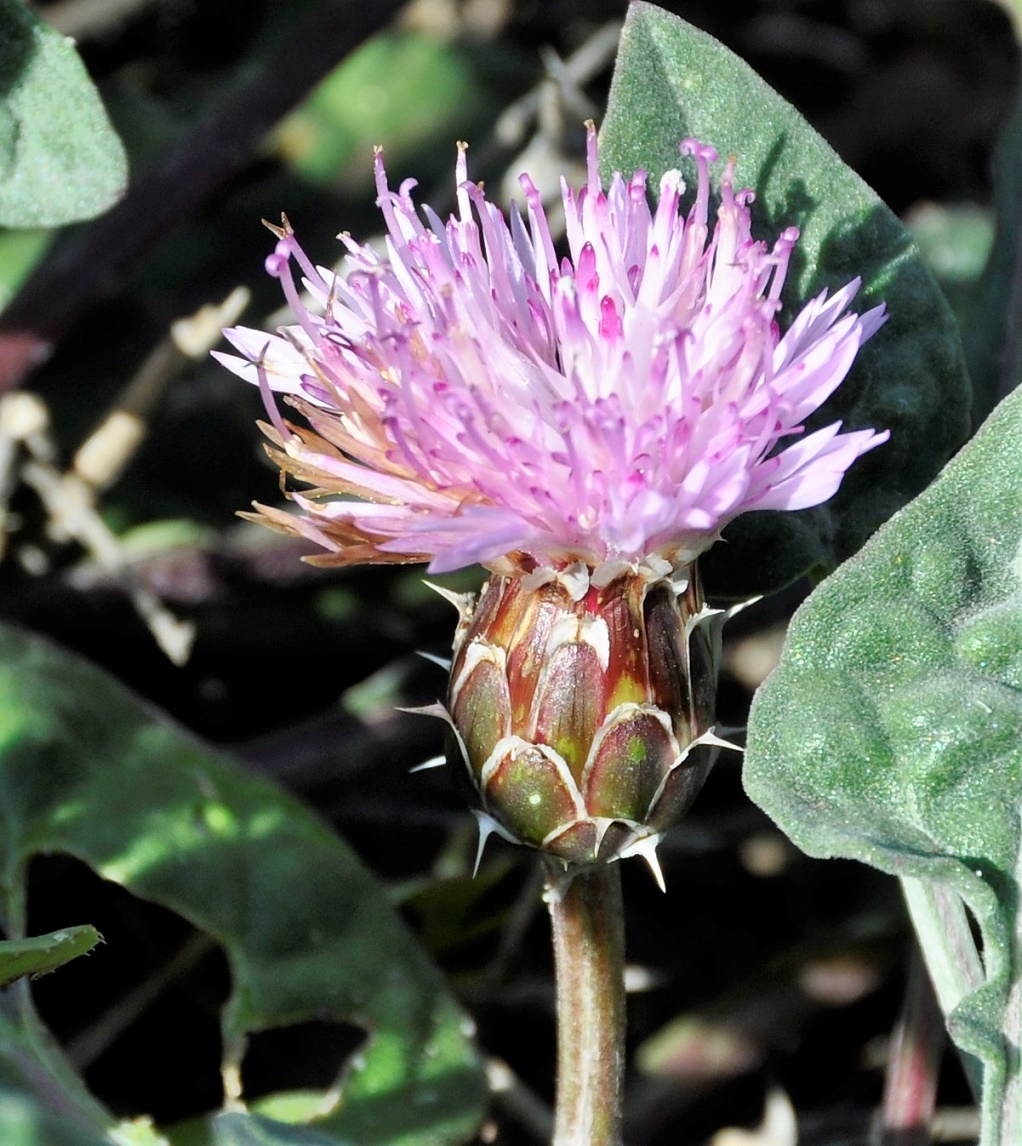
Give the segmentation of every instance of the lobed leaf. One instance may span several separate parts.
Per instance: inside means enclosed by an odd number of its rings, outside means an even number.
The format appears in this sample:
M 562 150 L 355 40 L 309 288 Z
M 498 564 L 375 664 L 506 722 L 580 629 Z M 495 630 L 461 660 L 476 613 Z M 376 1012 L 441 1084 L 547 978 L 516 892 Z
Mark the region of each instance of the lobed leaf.
M 384 892 L 336 834 L 300 803 L 191 737 L 95 667 L 30 635 L 0 626 L 0 909 L 17 932 L 27 863 L 35 853 L 60 851 L 78 857 L 107 879 L 179 913 L 224 946 L 234 986 L 222 1018 L 225 1075 L 237 1078 L 248 1036 L 259 1030 L 315 1020 L 357 1023 L 369 1031 L 368 1040 L 344 1081 L 343 1100 L 308 1128 L 326 1141 L 435 1146 L 462 1141 L 474 1131 L 482 1115 L 486 1090 L 467 1019 L 447 991 L 439 975 L 387 903 Z M 263 1118 L 243 1130 L 251 1138 L 284 1143 L 304 1141 L 294 1128 Z M 34 1076 L 57 1075 L 65 1091 L 67 1067 L 38 1041 Z M 241 1134 L 237 1120 L 213 1124 L 215 1140 Z
M 832 291 L 858 276 L 864 281 L 855 305 L 861 311 L 885 301 L 890 320 L 860 353 L 852 373 L 811 422 L 811 429 L 841 419 L 846 428 L 891 428 L 891 440 L 854 464 L 838 495 L 824 506 L 797 513 L 752 513 L 739 518 L 723 532 L 728 544 L 715 546 L 703 561 L 708 587 L 719 594 L 737 596 L 772 591 L 808 572 L 824 573 L 852 553 L 890 515 L 923 489 L 969 432 L 970 388 L 957 329 L 946 301 L 899 220 L 794 109 L 737 56 L 707 34 L 649 3 L 632 3 L 626 20 L 601 138 L 601 155 L 608 172 L 647 169 L 654 189 L 665 169 L 681 166 L 694 186 L 694 167 L 679 159 L 679 141 L 691 136 L 737 158 L 738 183 L 755 189 L 754 223 L 760 238 L 773 240 L 786 226 L 797 225 L 801 232 L 784 294 L 788 321 L 800 304 L 826 287 Z

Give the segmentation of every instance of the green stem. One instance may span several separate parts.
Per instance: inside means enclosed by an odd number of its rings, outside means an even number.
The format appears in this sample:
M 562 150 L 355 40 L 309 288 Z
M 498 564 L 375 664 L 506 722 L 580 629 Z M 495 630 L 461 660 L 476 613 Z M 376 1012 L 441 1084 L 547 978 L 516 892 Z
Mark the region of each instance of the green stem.
M 625 1016 L 624 975 L 624 931 L 619 864 L 607 864 L 564 872 L 550 863 L 547 870 L 546 897 L 552 923 L 557 993 L 558 1067 L 554 1146 L 621 1146 Z
M 978 989 L 985 982 L 982 961 L 973 938 L 965 905 L 960 895 L 950 887 L 909 877 L 901 877 L 902 888 L 917 937 L 940 1007 L 946 1019 L 965 997 Z M 964 1070 L 978 1102 L 983 1091 L 983 1070 L 981 1062 L 970 1054 L 960 1052 Z

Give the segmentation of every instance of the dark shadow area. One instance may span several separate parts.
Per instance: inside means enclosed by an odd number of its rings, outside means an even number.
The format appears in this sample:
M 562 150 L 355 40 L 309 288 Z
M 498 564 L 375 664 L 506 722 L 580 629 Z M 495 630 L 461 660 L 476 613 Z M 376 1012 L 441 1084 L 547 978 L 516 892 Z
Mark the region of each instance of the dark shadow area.
M 35 51 L 33 44 L 32 19 L 27 12 L 19 10 L 16 5 L 5 5 L 4 16 L 4 33 L 0 40 L 0 102 L 19 84 L 28 70 Z M 6 113 L 0 121 L 0 133 L 4 146 L 12 146 L 16 140 L 18 127 Z
M 150 1114 L 163 1125 L 201 1114 L 222 1105 L 220 1012 L 231 987 L 223 950 L 175 913 L 140 899 L 100 877 L 79 860 L 61 854 L 36 858 L 31 864 L 28 884 L 29 934 L 43 933 L 71 923 L 91 922 L 106 940 L 95 951 L 32 983 L 37 1009 L 97 1098 L 122 1118 Z
M 355 1025 L 320 1021 L 310 1021 L 282 1028 L 259 1031 L 250 1036 L 241 1069 L 243 1091 L 246 1101 L 253 1102 L 266 1095 L 297 1090 L 328 1090 L 337 1083 L 351 1057 L 366 1040 L 366 1033 Z

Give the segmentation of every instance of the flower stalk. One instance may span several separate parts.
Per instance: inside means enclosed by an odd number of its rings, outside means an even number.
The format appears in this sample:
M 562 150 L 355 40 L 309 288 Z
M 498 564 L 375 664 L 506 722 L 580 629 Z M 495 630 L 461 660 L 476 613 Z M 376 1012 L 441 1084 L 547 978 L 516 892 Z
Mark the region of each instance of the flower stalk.
M 547 860 L 546 901 L 549 909 L 553 938 L 557 1000 L 558 1058 L 554 1146 L 620 1146 L 621 1136 L 625 1050 L 624 929 L 619 863 L 564 868 L 559 862 Z
M 679 154 L 696 172 L 687 210 L 681 169 L 664 172 L 654 208 L 643 171 L 601 179 L 595 124 L 588 124 L 586 182 L 561 188 L 566 244 L 558 251 L 537 185 L 522 176 L 523 204 L 507 214 L 469 177 L 465 144 L 459 145 L 455 168 L 457 210 L 446 222 L 413 200 L 414 180 L 391 188 L 381 151 L 374 170 L 387 239 L 375 249 L 342 233 L 343 269 L 314 265 L 284 218 L 266 269 L 279 280 L 296 321 L 274 333 L 239 326 L 225 332 L 238 354 L 217 354 L 225 366 L 260 389 L 271 422 L 263 427 L 297 513 L 257 504 L 253 519 L 311 542 L 318 565 L 426 562 L 434 575 L 481 563 L 492 576 L 478 598 L 448 593 L 460 614 L 447 700 L 424 709 L 449 723 L 447 758 L 470 786 L 483 844 L 491 832 L 543 852 L 554 940 L 560 1036 L 555 1146 L 619 1146 L 624 1053 L 623 926 L 618 860 L 641 855 L 662 886 L 656 844 L 694 800 L 720 746 L 713 720 L 723 612 L 705 606 L 695 564 L 733 518 L 751 510 L 802 510 L 828 501 L 855 459 L 887 440 L 888 432 L 830 422 L 810 431 L 805 425 L 847 376 L 859 349 L 885 322 L 883 305 L 859 315 L 849 309 L 860 281 L 809 299 L 782 332 L 781 293 L 799 231 L 789 226 L 770 244 L 752 237 L 752 191 L 736 188 L 734 158 L 721 171 L 716 222 L 710 213 L 712 146 L 683 139 Z M 284 421 L 276 394 L 302 417 Z

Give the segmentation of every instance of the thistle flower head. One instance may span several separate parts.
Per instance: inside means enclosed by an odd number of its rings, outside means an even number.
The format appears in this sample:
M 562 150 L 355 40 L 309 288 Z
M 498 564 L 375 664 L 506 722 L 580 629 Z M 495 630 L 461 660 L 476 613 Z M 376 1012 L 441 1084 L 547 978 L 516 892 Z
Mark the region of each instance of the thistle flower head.
M 783 334 L 777 325 L 780 295 L 797 231 L 790 227 L 770 246 L 750 236 L 750 191 L 734 191 L 734 161 L 724 165 L 716 223 L 709 221 L 711 148 L 684 141 L 699 174 L 693 203 L 683 216 L 681 174 L 667 171 L 652 209 L 643 172 L 600 183 L 595 129 L 589 125 L 587 183 L 578 190 L 562 185 L 567 254 L 559 258 L 537 188 L 523 177 L 526 211 L 505 216 L 468 177 L 464 145 L 456 162 L 458 212 L 444 224 L 429 208 L 416 211 L 410 180 L 393 192 L 378 152 L 375 179 L 387 233 L 382 251 L 343 236 L 347 266 L 342 274 L 312 265 L 285 222 L 267 269 L 280 279 L 297 321 L 274 335 L 239 327 L 225 333 L 242 356 L 219 355 L 232 370 L 260 386 L 270 415 L 271 457 L 311 490 L 290 493 L 298 515 L 258 505 L 263 521 L 317 543 L 319 564 L 428 561 L 438 573 L 480 561 L 494 573 L 478 600 L 455 598 L 461 613 L 446 705 L 430 708 L 450 724 L 448 758 L 461 764 L 474 789 L 483 838 L 492 830 L 576 865 L 643 854 L 657 872 L 655 849 L 661 834 L 695 797 L 722 743 L 713 730 L 721 612 L 704 606 L 694 561 L 730 520 L 748 509 L 800 509 L 828 500 L 855 458 L 888 437 L 870 430 L 841 433 L 840 422 L 807 434 L 803 423 L 844 379 L 859 347 L 883 322 L 883 307 L 859 316 L 847 310 L 859 282 L 810 300 Z M 308 425 L 285 424 L 271 392 L 282 392 Z M 291 275 L 296 262 L 313 304 L 305 304 Z
M 882 306 L 860 316 L 847 311 L 859 281 L 810 300 L 783 334 L 778 327 L 779 298 L 798 230 L 789 227 L 771 246 L 750 236 L 751 192 L 734 190 L 734 160 L 723 167 L 716 223 L 709 220 L 711 148 L 686 139 L 680 151 L 693 157 L 699 177 L 690 209 L 679 213 L 684 186 L 678 170 L 663 175 L 655 208 L 650 206 L 644 172 L 600 183 L 595 128 L 588 126 L 588 182 L 578 190 L 563 184 L 567 255 L 559 258 L 538 190 L 523 176 L 526 211 L 505 216 L 467 176 L 465 147 L 460 145 L 456 164 L 457 212 L 446 223 L 412 201 L 412 180 L 390 189 L 381 152 L 375 157 L 378 201 L 388 232 L 380 251 L 340 235 L 347 252 L 343 274 L 312 265 L 286 224 L 267 269 L 279 278 L 298 322 L 273 334 L 241 327 L 225 332 L 241 356 L 219 355 L 227 367 L 261 387 L 271 413 L 271 454 L 282 468 L 313 488 L 290 494 L 300 513 L 257 507 L 266 522 L 317 543 L 319 564 L 426 561 L 438 573 L 481 561 L 495 570 L 649 568 L 655 573 L 688 565 L 735 515 L 754 509 L 801 509 L 829 499 L 854 459 L 888 437 L 869 429 L 842 433 L 838 422 L 806 434 L 803 423 L 844 379 L 862 342 L 884 322 Z M 272 404 L 271 390 L 285 395 L 309 426 L 285 425 Z M 296 262 L 313 305 L 305 304 L 291 275 Z

